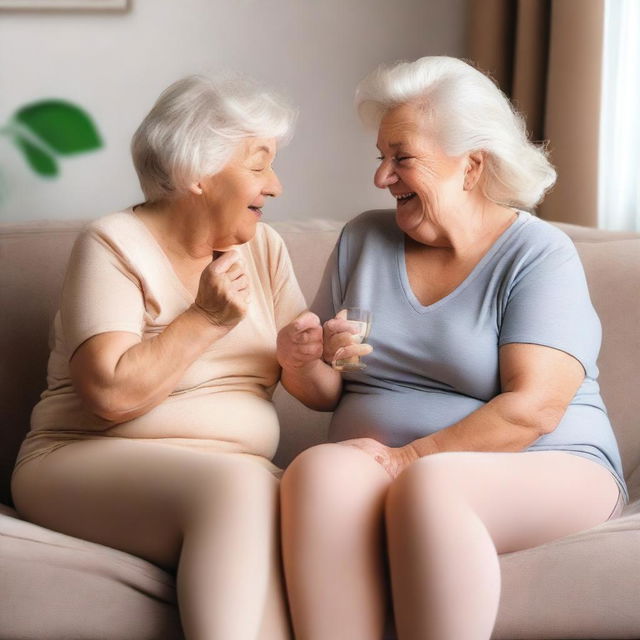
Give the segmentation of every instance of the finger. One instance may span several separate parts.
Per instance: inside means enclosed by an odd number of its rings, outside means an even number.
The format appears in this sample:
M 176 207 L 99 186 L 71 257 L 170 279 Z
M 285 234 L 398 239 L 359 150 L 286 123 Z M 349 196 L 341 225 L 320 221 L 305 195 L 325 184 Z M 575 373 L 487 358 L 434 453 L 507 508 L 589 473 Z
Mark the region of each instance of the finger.
M 312 345 L 308 345 L 300 346 L 296 351 L 302 355 L 318 357 L 322 354 L 322 346 L 317 344 Z
M 243 261 L 239 259 L 239 261 L 230 266 L 228 270 L 224 273 L 229 280 L 233 281 L 240 277 L 247 274 L 245 273 Z
M 233 290 L 238 291 L 244 291 L 249 287 L 250 283 L 249 278 L 245 275 L 243 275 L 233 281 L 231 287 L 232 285 Z
M 230 250 L 223 253 L 220 257 L 213 260 L 212 263 L 214 265 L 214 271 L 219 274 L 227 271 L 231 265 L 241 260 L 240 253 L 236 250 Z
M 339 350 L 339 359 L 346 359 L 357 356 L 362 357 L 367 355 L 371 353 L 373 349 L 370 345 L 364 344 L 353 344 L 346 346 L 342 346 L 335 350 L 334 355 L 335 360 L 338 355 Z
M 329 338 L 328 343 L 328 347 L 333 350 L 335 350 L 339 348 L 351 346 L 358 343 L 354 343 L 352 334 L 346 333 L 341 333 L 335 334 Z
M 359 329 L 358 325 L 352 322 L 339 318 L 335 318 L 326 322 L 325 326 L 328 330 L 330 334 L 339 333 L 348 333 L 355 334 L 359 333 Z
M 306 310 L 299 315 L 293 322 L 292 324 L 294 331 L 298 332 L 302 332 L 312 328 L 317 328 L 321 326 L 319 317 L 311 311 Z
M 348 313 L 346 309 L 342 309 L 337 313 L 335 317 L 337 318 L 346 320 L 348 316 Z
M 315 327 L 302 332 L 294 333 L 292 337 L 292 341 L 297 344 L 301 344 L 318 343 L 322 344 L 323 339 L 322 335 L 322 331 L 320 327 Z

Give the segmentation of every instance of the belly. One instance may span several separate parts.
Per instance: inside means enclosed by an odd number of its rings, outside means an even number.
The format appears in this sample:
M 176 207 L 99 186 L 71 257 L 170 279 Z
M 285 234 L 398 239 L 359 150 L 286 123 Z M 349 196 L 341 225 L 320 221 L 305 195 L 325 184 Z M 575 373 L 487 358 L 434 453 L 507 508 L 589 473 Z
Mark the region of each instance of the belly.
M 279 439 L 279 424 L 274 405 L 268 400 L 246 392 L 225 392 L 213 393 L 209 391 L 201 395 L 193 394 L 172 396 L 142 416 L 110 428 L 104 435 L 147 439 L 151 438 L 184 439 L 218 442 L 225 451 L 249 453 L 272 458 L 277 448 Z
M 401 391 L 377 390 L 371 393 L 349 392 L 344 394 L 332 418 L 329 433 L 329 439 L 334 442 L 354 438 L 371 437 L 389 446 L 402 446 L 418 438 L 428 435 L 457 422 L 485 404 L 483 401 L 457 394 L 445 392 L 432 392 L 409 390 Z

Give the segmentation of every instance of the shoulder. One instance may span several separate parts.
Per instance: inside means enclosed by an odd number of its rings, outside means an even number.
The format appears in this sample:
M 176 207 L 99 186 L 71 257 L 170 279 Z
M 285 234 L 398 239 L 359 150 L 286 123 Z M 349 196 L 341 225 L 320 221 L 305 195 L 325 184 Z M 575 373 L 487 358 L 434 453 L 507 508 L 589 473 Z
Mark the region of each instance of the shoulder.
M 361 214 L 347 222 L 343 228 L 338 241 L 339 251 L 354 256 L 359 255 L 361 251 L 375 247 L 376 251 L 383 251 L 385 246 L 389 244 L 399 231 L 395 221 L 395 212 L 391 210 L 370 210 Z
M 145 269 L 145 264 L 149 264 L 150 268 L 156 268 L 158 260 L 158 250 L 157 245 L 151 234 L 130 209 L 105 215 L 90 222 L 83 228 L 75 242 L 73 253 L 76 261 L 81 263 L 89 261 L 109 262 L 121 265 L 125 271 L 140 272 Z
M 566 233 L 550 223 L 525 212 L 520 212 L 519 226 L 505 247 L 507 253 L 511 253 L 511 258 L 519 264 L 521 268 L 527 266 L 532 267 L 544 263 L 551 262 L 555 264 L 568 261 L 579 261 L 577 250 L 573 242 Z
M 524 217 L 520 226 L 519 233 L 516 234 L 516 241 L 523 246 L 529 249 L 537 249 L 541 251 L 548 252 L 562 250 L 570 252 L 575 252 L 575 247 L 573 242 L 566 233 L 554 225 L 531 214 L 526 212 L 519 212 L 519 215 Z
M 84 227 L 83 232 L 103 235 L 116 234 L 123 231 L 128 232 L 138 227 L 141 223 L 129 209 L 108 214 L 100 217 L 90 222 Z
M 139 245 L 141 239 L 144 235 L 141 228 L 142 223 L 132 214 L 131 210 L 126 210 L 108 214 L 89 222 L 81 231 L 79 235 L 78 242 L 85 242 L 97 241 L 113 248 L 122 244 L 126 244 L 132 241 Z
M 346 223 L 343 233 L 353 236 L 367 235 L 377 233 L 384 233 L 396 227 L 395 218 L 395 212 L 392 210 L 368 210 L 357 216 Z

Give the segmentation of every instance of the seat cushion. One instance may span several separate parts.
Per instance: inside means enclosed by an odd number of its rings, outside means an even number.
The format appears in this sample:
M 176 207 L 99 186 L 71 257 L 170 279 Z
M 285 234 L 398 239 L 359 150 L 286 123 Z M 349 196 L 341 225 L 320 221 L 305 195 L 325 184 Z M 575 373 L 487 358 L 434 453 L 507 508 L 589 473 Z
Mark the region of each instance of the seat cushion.
M 2 638 L 25 639 L 69 640 L 76 637 L 85 640 L 177 640 L 183 638 L 176 603 L 174 577 L 146 561 L 123 552 L 48 530 L 20 519 L 12 509 L 1 506 L 0 511 L 0 581 L 3 587 L 0 599 L 0 632 Z
M 534 548 L 501 556 L 502 590 L 499 614 L 493 636 L 494 640 L 567 640 L 576 638 L 603 639 L 609 640 L 640 637 L 640 608 L 637 603 L 640 592 L 640 499 L 625 507 L 621 517 L 589 530 Z

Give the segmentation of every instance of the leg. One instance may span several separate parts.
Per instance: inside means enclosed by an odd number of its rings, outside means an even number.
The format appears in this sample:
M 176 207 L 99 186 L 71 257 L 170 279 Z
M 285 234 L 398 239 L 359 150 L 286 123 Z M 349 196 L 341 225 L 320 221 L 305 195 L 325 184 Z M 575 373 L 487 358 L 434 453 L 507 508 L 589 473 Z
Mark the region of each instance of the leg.
M 75 442 L 25 464 L 14 475 L 12 490 L 20 514 L 37 524 L 132 553 L 170 570 L 176 569 L 180 612 L 186 637 L 192 639 L 229 638 L 255 640 L 263 618 L 279 627 L 279 634 L 273 633 L 267 638 L 289 639 L 286 618 L 282 621 L 277 612 L 264 611 L 268 601 L 273 608 L 279 597 L 266 593 L 277 581 L 277 515 L 278 481 L 260 465 L 228 455 L 209 454 L 166 445 L 114 439 Z
M 612 475 L 598 463 L 565 452 L 529 452 L 525 453 L 447 453 L 426 457 L 416 462 L 399 477 L 389 491 L 386 512 L 394 607 L 399 638 L 405 640 L 489 640 L 497 614 L 500 592 L 500 573 L 498 554 L 529 548 L 594 526 L 608 520 L 618 498 L 618 487 Z
M 386 608 L 386 590 L 384 577 L 383 530 L 383 506 L 389 478 L 383 468 L 362 451 L 340 444 L 326 444 L 304 451 L 288 468 L 282 480 L 283 555 L 288 593 L 295 633 L 297 640 L 374 640 L 382 637 Z

